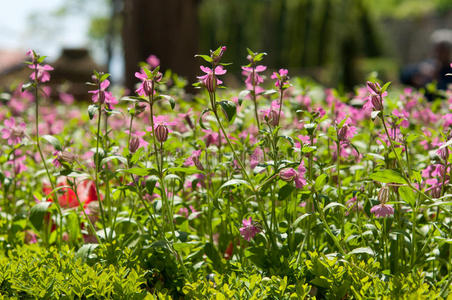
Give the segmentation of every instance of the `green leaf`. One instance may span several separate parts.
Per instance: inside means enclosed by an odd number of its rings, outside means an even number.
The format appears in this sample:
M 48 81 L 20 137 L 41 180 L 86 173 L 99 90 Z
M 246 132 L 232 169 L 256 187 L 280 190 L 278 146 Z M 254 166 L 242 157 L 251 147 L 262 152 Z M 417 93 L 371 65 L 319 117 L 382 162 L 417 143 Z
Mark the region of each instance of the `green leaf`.
M 315 182 L 314 187 L 316 191 L 321 191 L 326 182 L 328 176 L 326 175 L 328 174 L 323 173 L 316 178 Z
M 117 160 L 126 165 L 127 163 L 127 159 L 125 157 L 119 156 L 109 156 L 107 157 L 103 159 L 102 158 L 101 165 L 103 165 L 108 162 L 112 160 Z
M 252 188 L 248 183 L 247 181 L 240 179 L 231 179 L 223 184 L 219 189 L 219 191 L 227 187 L 234 186 L 243 185 L 249 189 L 252 190 Z
M 199 57 L 205 60 L 206 62 L 211 63 L 213 61 L 211 57 L 207 55 L 195 55 L 195 57 Z
M 102 82 L 106 80 L 110 75 L 109 73 L 106 73 L 102 75 L 99 81 Z
M 373 173 L 369 176 L 372 180 L 384 183 L 393 183 L 406 184 L 407 182 L 399 172 L 395 170 L 385 169 L 387 170 L 378 171 Z
M 228 121 L 232 121 L 236 114 L 237 110 L 235 103 L 231 101 L 224 100 L 217 103 L 222 107 L 223 113 L 224 113 L 228 120 Z
M 389 86 L 390 86 L 391 82 L 387 82 L 386 85 L 385 83 L 381 89 L 381 92 L 382 94 L 386 91 Z
M 82 261 L 86 261 L 94 251 L 99 245 L 97 244 L 85 244 L 78 250 L 75 256 L 75 257 L 84 260 Z
M 310 213 L 306 213 L 298 217 L 292 225 L 292 228 L 296 228 L 300 222 L 311 215 Z
M 94 116 L 98 110 L 98 106 L 95 104 L 93 104 L 88 106 L 88 112 L 90 120 L 91 120 L 95 117 Z
M 286 199 L 291 194 L 294 189 L 294 188 L 293 184 L 289 183 L 288 183 L 281 188 L 278 193 L 278 200 L 281 201 Z
M 238 98 L 239 105 L 241 105 L 243 101 L 251 92 L 250 90 L 243 90 L 239 93 Z
M 140 176 L 154 175 L 158 173 L 157 172 L 155 169 L 151 168 L 146 168 L 132 167 L 134 168 L 120 170 L 122 171 L 130 174 L 134 174 Z
M 344 209 L 346 209 L 346 207 L 342 204 L 337 202 L 334 202 L 330 203 L 326 206 L 323 209 L 324 212 L 328 211 L 327 210 L 332 208 L 338 206 Z
M 412 189 L 410 187 L 406 186 L 400 186 L 398 190 L 400 195 L 402 199 L 403 200 L 413 208 L 416 202 L 416 195 Z
M 33 226 L 39 231 L 40 231 L 43 225 L 45 216 L 49 211 L 49 207 L 54 203 L 50 202 L 39 202 L 30 209 L 30 212 L 29 219 Z
M 207 108 L 203 110 L 201 114 L 199 119 L 199 123 L 201 127 L 202 128 L 207 130 L 207 129 L 204 125 L 203 118 L 204 114 L 209 113 L 207 112 L 213 111 L 209 108 Z
M 348 253 L 347 255 L 350 256 L 356 254 L 368 254 L 372 256 L 376 255 L 375 254 L 373 250 L 371 248 L 367 247 L 359 247 L 361 248 L 356 248 Z
M 53 146 L 56 150 L 61 151 L 62 151 L 62 146 L 59 140 L 53 136 L 51 135 L 44 135 L 40 137 L 45 140 Z

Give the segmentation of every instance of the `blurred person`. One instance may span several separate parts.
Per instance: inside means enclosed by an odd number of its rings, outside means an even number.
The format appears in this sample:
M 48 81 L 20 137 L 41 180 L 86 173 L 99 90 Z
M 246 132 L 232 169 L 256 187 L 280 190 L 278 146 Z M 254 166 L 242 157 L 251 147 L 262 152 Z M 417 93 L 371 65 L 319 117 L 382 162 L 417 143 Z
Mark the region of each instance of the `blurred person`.
M 434 81 L 437 82 L 437 88 L 441 90 L 447 89 L 448 85 L 452 83 L 452 76 L 446 76 L 446 74 L 452 72 L 450 65 L 452 61 L 451 53 L 452 51 L 452 30 L 446 29 L 441 29 L 433 32 L 431 39 L 433 46 L 433 57 L 417 64 L 409 65 L 402 69 L 400 81 L 404 84 L 410 85 L 417 88 L 421 88 Z

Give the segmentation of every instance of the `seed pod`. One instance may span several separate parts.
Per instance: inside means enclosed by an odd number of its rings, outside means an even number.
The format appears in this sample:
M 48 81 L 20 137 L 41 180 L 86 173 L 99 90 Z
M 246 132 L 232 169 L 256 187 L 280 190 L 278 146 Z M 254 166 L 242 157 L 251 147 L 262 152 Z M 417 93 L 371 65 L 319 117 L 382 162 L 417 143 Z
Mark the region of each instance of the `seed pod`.
M 166 125 L 159 124 L 155 129 L 155 136 L 158 142 L 159 141 L 161 143 L 166 141 L 168 137 L 168 133 L 169 133 L 168 129 Z
M 129 149 L 130 153 L 135 153 L 139 147 L 140 142 L 138 138 L 139 137 L 132 137 L 129 144 Z
M 380 190 L 378 194 L 378 199 L 381 204 L 383 204 L 387 202 L 389 198 L 389 189 L 385 184 Z
M 76 154 L 67 151 L 63 151 L 60 156 L 60 159 L 65 162 L 72 163 L 76 160 L 77 157 Z

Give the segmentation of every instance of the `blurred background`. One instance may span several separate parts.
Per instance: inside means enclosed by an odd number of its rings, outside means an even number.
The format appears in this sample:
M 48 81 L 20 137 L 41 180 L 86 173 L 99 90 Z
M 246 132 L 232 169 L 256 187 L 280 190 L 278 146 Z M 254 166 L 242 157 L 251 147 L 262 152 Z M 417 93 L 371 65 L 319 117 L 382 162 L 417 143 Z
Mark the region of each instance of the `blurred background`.
M 201 73 L 199 69 L 200 60 L 193 57 L 197 53 L 205 53 L 222 45 L 228 46 L 224 61 L 230 61 L 228 84 L 238 86 L 241 80 L 240 66 L 246 64 L 246 47 L 254 51 L 268 53 L 263 62 L 271 69 L 289 68 L 291 74 L 308 76 L 323 84 L 350 90 L 354 85 L 363 83 L 370 72 L 377 71 L 380 79 L 422 86 L 431 79 L 417 78 L 417 72 L 427 66 L 434 66 L 440 55 L 447 61 L 452 43 L 452 0 L 206 0 L 49 0 L 43 1 L 16 0 L 3 2 L 0 23 L 0 87 L 9 85 L 19 78 L 23 69 L 24 53 L 31 48 L 36 49 L 38 53 L 48 56 L 47 61 L 55 66 L 55 80 L 62 82 L 69 80 L 82 83 L 88 80 L 92 68 L 110 72 L 114 81 L 131 89 L 137 80 L 134 76 L 139 61 L 144 61 L 151 53 L 160 58 L 162 69 L 168 68 L 192 81 Z M 440 44 L 446 47 L 442 55 L 437 48 Z

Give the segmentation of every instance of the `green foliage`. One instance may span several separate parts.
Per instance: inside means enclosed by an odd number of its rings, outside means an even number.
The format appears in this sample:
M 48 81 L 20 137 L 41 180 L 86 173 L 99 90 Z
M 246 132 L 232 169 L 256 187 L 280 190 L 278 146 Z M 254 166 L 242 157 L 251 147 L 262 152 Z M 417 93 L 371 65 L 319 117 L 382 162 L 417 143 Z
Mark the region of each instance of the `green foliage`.
M 116 265 L 108 265 L 97 263 L 91 266 L 76 258 L 71 250 L 67 247 L 63 247 L 60 252 L 55 248 L 44 248 L 36 246 L 25 246 L 8 252 L 0 257 L 0 295 L 4 295 L 10 298 L 21 299 L 71 299 L 75 298 L 98 299 L 143 299 L 148 292 L 144 289 L 146 282 L 143 271 L 138 267 L 132 268 Z

